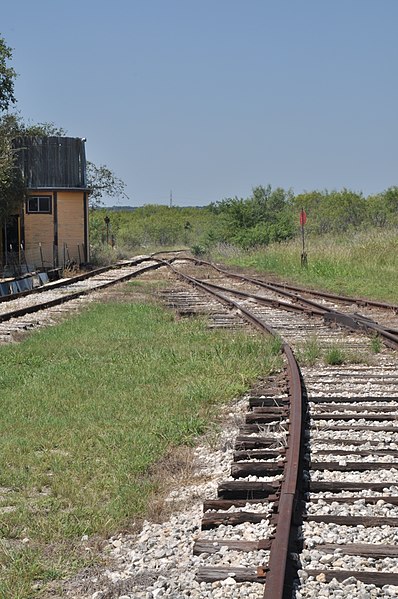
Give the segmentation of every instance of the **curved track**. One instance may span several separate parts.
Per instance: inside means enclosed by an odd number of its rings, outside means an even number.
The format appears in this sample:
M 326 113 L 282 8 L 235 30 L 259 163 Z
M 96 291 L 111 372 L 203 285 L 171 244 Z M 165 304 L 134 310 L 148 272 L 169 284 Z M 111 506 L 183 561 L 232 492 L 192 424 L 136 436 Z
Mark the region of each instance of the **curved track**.
M 396 411 L 398 407 L 398 369 L 394 356 L 386 351 L 374 357 L 374 364 L 360 363 L 337 366 L 318 365 L 303 368 L 305 391 L 298 391 L 307 398 L 307 423 L 301 477 L 304 483 L 302 510 L 291 509 L 301 491 L 288 485 L 286 472 L 291 468 L 290 451 L 286 451 L 281 485 L 275 478 L 270 484 L 266 476 L 276 472 L 281 456 L 270 457 L 268 436 L 285 427 L 289 427 L 289 446 L 301 426 L 298 405 L 290 399 L 286 413 L 286 397 L 281 393 L 250 400 L 251 409 L 237 442 L 241 444 L 230 472 L 235 480 L 219 486 L 219 499 L 205 504 L 204 528 L 224 523 L 263 520 L 269 509 L 276 510 L 270 522 L 277 526 L 263 541 L 253 545 L 225 540 L 224 547 L 232 551 L 271 550 L 268 555 L 261 554 L 262 562 L 248 572 L 235 566 L 201 568 L 198 577 L 203 581 L 231 578 L 265 583 L 264 598 L 292 597 L 291 575 L 282 564 L 297 566 L 296 597 L 339 596 L 385 597 L 398 590 L 398 565 L 396 544 L 398 492 L 394 476 L 398 472 Z M 172 269 L 179 278 L 195 287 L 193 305 L 202 293 L 208 293 L 259 328 L 272 328 L 296 349 L 315 331 L 323 343 L 341 343 L 351 351 L 362 351 L 366 342 L 362 330 L 377 332 L 387 343 L 395 346 L 396 339 L 390 328 L 374 323 L 364 327 L 364 316 L 352 314 L 348 322 L 345 314 L 300 297 L 280 299 L 279 290 L 267 287 L 267 292 L 259 294 L 258 287 L 266 288 L 252 279 L 218 270 L 218 281 L 212 272 L 214 266 L 202 262 L 196 277 L 183 273 L 193 268 L 180 260 Z M 186 313 L 194 313 L 196 309 L 187 307 L 189 296 L 173 292 L 169 304 Z M 222 553 L 223 541 L 200 541 L 194 549 L 214 556 L 214 548 Z M 302 548 L 301 554 L 292 544 L 294 525 L 301 522 L 296 541 Z M 375 546 L 364 541 L 368 534 L 377 540 Z M 260 509 L 249 511 L 250 505 L 260 500 Z M 289 490 L 281 501 L 284 482 Z M 275 550 L 282 546 L 286 560 Z M 266 510 L 263 505 L 271 499 L 272 506 Z M 232 509 L 229 516 L 219 510 Z M 284 503 L 289 497 L 289 508 L 285 510 Z M 200 303 L 202 312 L 205 302 L 202 296 Z M 340 328 L 339 324 L 349 328 L 350 332 Z M 299 454 L 292 452 L 298 464 Z M 251 476 L 259 479 L 249 484 Z M 325 318 L 325 314 L 332 314 L 334 318 Z M 242 445 L 243 438 L 250 446 Z
M 213 581 L 233 581 L 235 598 L 248 597 L 244 583 L 253 583 L 252 597 L 271 599 L 330 597 L 398 597 L 398 488 L 397 484 L 398 464 L 398 360 L 389 348 L 370 356 L 365 331 L 382 339 L 389 347 L 397 348 L 398 338 L 394 305 L 361 305 L 362 314 L 355 313 L 359 300 L 331 297 L 317 302 L 304 293 L 226 271 L 211 264 L 177 256 L 168 261 L 154 256 L 145 256 L 108 270 L 40 292 L 24 298 L 18 297 L 0 306 L 0 328 L 22 320 L 33 312 L 57 310 L 57 306 L 67 301 L 69 306 L 91 292 L 128 279 L 154 268 L 168 268 L 181 282 L 162 292 L 162 298 L 182 315 L 207 314 L 215 326 L 240 327 L 247 323 L 261 331 L 282 338 L 281 348 L 284 354 L 284 376 L 271 382 L 260 395 L 248 398 L 249 408 L 237 438 L 230 478 L 218 485 L 218 497 L 205 502 L 202 528 L 193 551 L 201 557 L 197 576 L 210 598 Z M 353 358 L 335 366 L 322 363 L 319 358 L 299 371 L 293 352 L 303 355 L 303 347 L 315 336 L 320 349 L 340 346 Z
M 236 454 L 237 461 L 232 467 L 232 476 L 237 480 L 219 486 L 219 500 L 207 505 L 212 511 L 218 507 L 243 507 L 248 497 L 254 497 L 262 506 L 263 513 L 240 512 L 240 517 L 232 516 L 238 523 L 263 520 L 269 512 L 269 508 L 264 510 L 264 503 L 269 503 L 273 512 L 272 525 L 277 525 L 271 537 L 256 545 L 256 549 L 265 548 L 269 549 L 269 557 L 266 565 L 260 564 L 255 568 L 224 568 L 202 567 L 198 574 L 198 580 L 206 582 L 233 577 L 237 581 L 265 582 L 265 599 L 275 599 L 284 595 L 284 587 L 290 585 L 285 576 L 288 569 L 289 545 L 291 541 L 294 506 L 297 501 L 300 454 L 302 439 L 302 392 L 299 369 L 291 348 L 284 342 L 281 348 L 285 358 L 287 393 L 283 399 L 279 398 L 278 407 L 266 405 L 261 400 L 259 405 L 252 404 L 253 412 L 246 417 L 252 423 L 277 423 L 278 428 L 283 430 L 287 441 L 282 453 L 280 448 L 265 454 L 268 460 L 264 462 L 258 459 L 258 452 L 252 448 L 254 439 L 238 441 L 238 446 L 243 453 L 244 461 L 241 452 Z M 230 308 L 234 308 L 251 324 L 264 333 L 277 336 L 276 332 L 250 310 L 215 290 L 211 290 L 209 285 L 182 273 L 167 263 L 168 267 L 183 280 L 208 293 Z M 218 513 L 216 517 L 208 516 L 204 518 L 203 528 L 231 521 L 228 513 Z M 250 482 L 250 476 L 268 476 L 275 477 L 275 473 L 280 478 L 274 478 L 271 485 L 260 481 Z M 201 540 L 194 548 L 195 553 L 206 553 L 209 549 L 209 542 Z M 239 543 L 231 544 L 220 542 L 217 547 L 243 548 Z M 268 439 L 268 445 L 278 444 L 278 436 L 271 433 Z M 263 446 L 263 439 L 258 439 L 257 443 Z M 261 410 L 260 415 L 255 412 L 257 407 Z
M 368 299 L 344 296 L 323 292 L 319 292 L 295 286 L 289 286 L 285 284 L 271 283 L 261 279 L 232 272 L 208 262 L 195 260 L 196 264 L 205 266 L 219 273 L 226 280 L 244 282 L 260 289 L 268 290 L 267 298 L 257 295 L 256 300 L 276 307 L 282 307 L 288 310 L 305 311 L 310 314 L 322 316 L 326 322 L 338 324 L 354 330 L 361 329 L 373 335 L 380 335 L 386 344 L 394 348 L 398 348 L 398 306 L 393 304 L 375 301 Z M 214 281 L 207 281 L 208 286 L 214 285 Z M 319 301 L 315 301 L 313 297 L 323 298 Z M 235 294 L 239 294 L 239 289 L 234 289 Z M 361 309 L 361 313 L 356 312 L 359 306 Z M 253 296 L 256 292 L 252 291 L 249 295 Z

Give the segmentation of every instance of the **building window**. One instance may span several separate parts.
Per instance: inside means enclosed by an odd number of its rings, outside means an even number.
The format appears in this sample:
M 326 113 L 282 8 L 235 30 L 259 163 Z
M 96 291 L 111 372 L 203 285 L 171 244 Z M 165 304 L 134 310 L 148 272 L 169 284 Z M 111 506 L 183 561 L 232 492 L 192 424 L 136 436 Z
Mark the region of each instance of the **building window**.
M 27 199 L 26 205 L 27 213 L 31 213 L 50 214 L 51 212 L 51 196 L 32 196 Z

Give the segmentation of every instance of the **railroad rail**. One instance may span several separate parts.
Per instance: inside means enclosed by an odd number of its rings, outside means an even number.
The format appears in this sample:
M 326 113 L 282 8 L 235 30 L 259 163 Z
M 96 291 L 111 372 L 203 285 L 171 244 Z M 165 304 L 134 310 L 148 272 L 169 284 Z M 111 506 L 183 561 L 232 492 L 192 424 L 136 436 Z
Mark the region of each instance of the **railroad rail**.
M 246 505 L 246 497 L 252 496 L 258 500 L 272 502 L 273 522 L 277 526 L 270 542 L 257 544 L 257 548 L 269 548 L 270 553 L 267 566 L 258 565 L 255 571 L 249 568 L 233 569 L 203 568 L 198 572 L 198 580 L 208 582 L 233 575 L 235 580 L 265 582 L 264 599 L 275 599 L 284 597 L 286 587 L 289 583 L 286 578 L 288 567 L 289 550 L 292 540 L 292 523 L 295 505 L 298 500 L 298 484 L 302 439 L 303 393 L 298 365 L 291 349 L 284 341 L 281 348 L 286 361 L 287 395 L 277 408 L 273 406 L 264 406 L 264 402 L 260 402 L 262 408 L 260 417 L 256 412 L 246 416 L 254 423 L 274 422 L 277 418 L 279 425 L 285 426 L 288 441 L 283 451 L 283 461 L 257 461 L 252 465 L 249 459 L 259 456 L 255 449 L 248 448 L 253 442 L 253 438 L 246 444 L 242 439 L 238 442 L 248 463 L 238 460 L 232 467 L 233 476 L 238 479 L 259 473 L 263 476 L 269 474 L 281 473 L 281 479 L 272 485 L 247 481 L 225 484 L 219 487 L 219 499 L 206 505 L 211 508 Z M 261 319 L 250 311 L 203 282 L 180 272 L 169 263 L 162 262 L 180 278 L 192 285 L 210 293 L 223 304 L 238 310 L 244 319 L 264 333 L 278 337 L 276 332 Z M 236 521 L 241 522 L 263 519 L 264 515 L 242 512 Z M 194 546 L 194 552 L 203 553 L 210 546 L 202 541 Z M 211 516 L 203 519 L 202 527 L 206 528 L 215 523 Z M 227 513 L 217 515 L 216 521 L 221 522 L 230 521 Z M 274 458 L 280 449 L 264 455 Z M 243 546 L 236 543 L 231 546 L 238 548 Z M 252 405 L 253 411 L 258 406 Z M 271 445 L 276 439 L 272 438 Z M 236 454 L 237 458 L 243 454 Z
M 26 316 L 33 311 L 52 309 L 68 300 L 71 305 L 83 296 L 153 269 L 166 268 L 174 274 L 176 283 L 159 293 L 167 303 L 182 314 L 205 313 L 218 326 L 241 326 L 245 322 L 263 332 L 281 337 L 285 377 L 273 379 L 263 393 L 248 398 L 249 408 L 237 437 L 230 477 L 218 485 L 218 498 L 205 500 L 202 527 L 194 546 L 194 553 L 201 559 L 197 574 L 198 582 L 210 585 L 217 581 L 232 581 L 236 587 L 235 598 L 240 599 L 239 585 L 251 582 L 259 599 L 312 599 L 317 596 L 398 597 L 398 458 L 398 363 L 395 353 L 387 348 L 372 358 L 332 366 L 318 362 L 298 368 L 295 356 L 310 335 L 316 334 L 321 346 L 343 344 L 348 351 L 360 353 L 367 342 L 363 333 L 377 334 L 390 347 L 396 347 L 398 331 L 393 319 L 396 310 L 389 305 L 372 305 L 366 314 L 355 314 L 347 298 L 325 298 L 332 302 L 317 302 L 296 290 L 289 290 L 177 254 L 168 258 L 144 256 L 101 272 L 40 293 L 43 301 L 19 308 Z M 0 328 L 17 314 L 9 308 L 21 297 L 0 306 Z M 244 527 L 252 527 L 247 538 Z M 57 293 L 62 297 L 56 298 L 46 293 Z M 373 318 L 377 314 L 384 323 Z
M 272 510 L 277 509 L 270 522 L 276 526 L 275 531 L 257 542 L 222 540 L 218 537 L 197 540 L 194 550 L 197 554 L 213 555 L 216 551 L 270 552 L 260 565 L 250 568 L 205 566 L 198 571 L 199 580 L 206 582 L 233 577 L 236 582 L 250 581 L 265 584 L 263 597 L 276 599 L 292 597 L 291 576 L 284 567 L 289 565 L 297 570 L 296 597 L 332 596 L 336 588 L 340 596 L 357 596 L 359 585 L 372 589 L 372 597 L 398 596 L 398 555 L 396 541 L 398 530 L 398 489 L 395 477 L 398 470 L 398 430 L 396 413 L 398 409 L 398 367 L 394 355 L 384 350 L 374 365 L 366 364 L 302 367 L 305 388 L 290 383 L 287 397 L 280 389 L 262 397 L 250 399 L 250 410 L 238 437 L 231 473 L 233 480 L 219 485 L 218 498 L 204 503 L 203 531 L 215 526 L 264 521 Z M 306 336 L 315 330 L 326 343 L 343 342 L 351 349 L 364 347 L 363 331 L 379 334 L 387 344 L 396 346 L 397 339 L 392 327 L 384 326 L 354 313 L 348 321 L 346 313 L 296 296 L 280 302 L 278 290 L 245 276 L 218 270 L 224 281 L 211 281 L 213 265 L 203 262 L 198 265 L 199 275 L 185 274 L 183 257 L 174 266 L 168 265 L 181 280 L 195 288 L 193 303 L 203 294 L 210 294 L 256 327 L 275 332 L 285 338 L 284 352 L 290 343 L 296 349 Z M 292 441 L 299 416 L 293 409 L 301 404 L 290 397 L 294 388 L 297 394 L 305 397 L 306 421 L 305 442 L 301 436 L 295 447 L 304 442 L 303 462 L 297 478 L 303 481 L 303 511 L 292 510 L 299 497 L 300 490 L 291 488 L 281 501 L 283 484 L 288 480 L 286 470 L 290 468 L 290 455 L 271 445 L 276 439 L 269 439 L 281 427 L 289 427 L 289 445 Z M 179 291 L 169 293 L 169 304 L 186 313 L 195 313 L 195 308 L 187 306 L 190 297 Z M 301 518 L 298 539 L 303 548 L 299 555 L 292 542 L 292 527 Z M 281 479 L 270 482 L 263 479 L 278 472 Z M 267 288 L 268 293 L 261 296 L 252 286 Z M 234 288 L 224 282 L 232 280 L 240 281 Z M 284 560 L 276 550 L 280 544 L 283 548 Z M 365 542 L 367 535 L 378 540 L 374 543 Z M 284 514 L 284 500 L 291 506 Z M 202 297 L 200 304 L 202 311 L 205 301 Z M 324 318 L 333 311 L 334 318 Z M 249 510 L 260 503 L 260 509 Z M 293 452 L 299 465 L 298 453 Z
M 379 335 L 386 344 L 395 349 L 398 348 L 398 320 L 392 325 L 390 321 L 385 324 L 374 321 L 375 313 L 361 314 L 352 311 L 353 307 L 359 306 L 379 309 L 376 314 L 380 317 L 384 312 L 398 314 L 398 305 L 361 298 L 350 297 L 307 289 L 302 287 L 290 286 L 286 284 L 270 283 L 257 278 L 229 271 L 215 264 L 202 260 L 198 260 L 188 256 L 184 258 L 197 264 L 209 267 L 227 278 L 234 279 L 271 291 L 275 294 L 268 297 L 261 296 L 252 292 L 250 293 L 237 289 L 223 287 L 209 281 L 202 281 L 207 287 L 224 291 L 245 297 L 251 297 L 256 300 L 276 308 L 280 307 L 284 309 L 299 312 L 305 311 L 310 315 L 322 316 L 326 323 L 335 323 L 354 331 L 362 330 L 372 335 Z M 307 297 L 309 295 L 332 299 L 334 303 L 329 305 L 315 301 Z M 285 297 L 288 301 L 282 301 L 275 297 L 279 295 Z
M 95 292 L 99 292 L 119 283 L 125 282 L 148 271 L 160 268 L 159 262 L 151 259 L 147 256 L 140 256 L 134 259 L 123 261 L 113 265 L 93 270 L 83 274 L 53 282 L 38 288 L 0 298 L 0 342 L 8 342 L 14 338 L 15 333 L 28 330 L 45 325 L 52 321 L 54 316 L 65 311 L 72 311 L 80 305 L 84 298 Z M 64 310 L 61 306 L 67 303 L 68 307 Z

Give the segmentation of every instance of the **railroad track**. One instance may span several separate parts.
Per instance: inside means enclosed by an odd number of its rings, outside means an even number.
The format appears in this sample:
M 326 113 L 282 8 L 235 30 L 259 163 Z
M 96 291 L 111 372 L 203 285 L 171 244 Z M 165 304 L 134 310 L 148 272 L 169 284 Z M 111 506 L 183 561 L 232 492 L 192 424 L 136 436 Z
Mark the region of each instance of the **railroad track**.
M 392 347 L 397 344 L 394 323 L 381 324 L 363 313 L 356 315 L 346 297 L 342 301 L 346 311 L 337 310 L 337 297 L 332 306 L 275 288 L 246 277 L 228 273 L 203 262 L 195 267 L 181 259 L 169 267 L 184 283 L 181 288 L 163 293 L 167 302 L 182 314 L 207 313 L 216 323 L 220 321 L 220 307 L 214 308 L 217 302 L 231 312 L 235 321 L 244 320 L 261 329 L 283 336 L 287 382 L 260 397 L 249 397 L 247 415 L 237 438 L 230 479 L 219 485 L 217 498 L 205 502 L 201 532 L 193 551 L 204 558 L 197 580 L 208 585 L 220 580 L 236 585 L 234 597 L 247 597 L 247 582 L 253 583 L 253 596 L 276 599 L 284 597 L 398 597 L 398 458 L 398 366 L 394 352 L 385 350 L 371 358 L 359 357 L 369 343 L 363 332 L 376 334 Z M 356 356 L 352 364 L 303 366 L 301 382 L 290 346 L 297 352 L 309 336 L 315 334 L 321 346 L 339 345 Z M 370 307 L 388 320 L 396 313 L 391 306 Z M 190 294 L 187 285 L 195 290 Z
M 398 347 L 398 305 L 357 297 L 351 297 L 313 290 L 297 286 L 293 286 L 283 283 L 269 282 L 261 278 L 230 272 L 216 265 L 203 261 L 198 261 L 188 257 L 188 259 L 213 270 L 225 278 L 249 284 L 259 289 L 268 291 L 268 303 L 275 307 L 280 306 L 291 310 L 306 311 L 310 314 L 322 316 L 326 322 L 334 322 L 355 330 L 361 329 L 371 334 L 382 336 L 386 344 L 394 348 Z M 263 298 L 264 303 L 267 298 Z M 314 298 L 318 298 L 317 302 Z
M 361 306 L 361 314 L 355 313 L 359 303 L 335 297 L 316 301 L 309 295 L 231 273 L 204 262 L 197 264 L 178 255 L 166 261 L 154 256 L 143 256 L 112 268 L 41 290 L 40 294 L 27 294 L 0 304 L 0 341 L 11 338 L 14 331 L 48 323 L 67 301 L 68 312 L 92 293 L 155 268 L 168 268 L 181 280 L 175 287 L 162 292 L 162 298 L 182 315 L 207 314 L 211 326 L 241 328 L 249 326 L 283 338 L 284 376 L 271 381 L 262 394 L 248 397 L 248 410 L 237 437 L 230 477 L 218 485 L 218 496 L 205 502 L 202 526 L 193 550 L 199 561 L 197 578 L 206 597 L 212 597 L 212 588 L 221 581 L 227 597 L 274 599 L 328 597 L 398 597 L 398 458 L 398 366 L 395 353 L 386 349 L 370 359 L 363 347 L 369 343 L 363 332 L 378 336 L 393 348 L 397 343 L 396 309 L 390 306 Z M 298 369 L 293 353 L 300 353 L 308 338 L 316 335 L 319 348 L 342 346 L 345 352 L 358 356 L 352 363 L 333 366 L 318 363 Z
M 140 256 L 130 260 L 122 261 L 112 266 L 104 267 L 79 275 L 54 282 L 32 290 L 0 298 L 0 343 L 5 343 L 18 339 L 21 333 L 52 324 L 58 321 L 60 316 L 64 316 L 81 308 L 82 304 L 89 302 L 96 292 L 100 292 L 116 284 L 125 282 L 141 274 L 160 267 L 160 263 L 147 256 Z

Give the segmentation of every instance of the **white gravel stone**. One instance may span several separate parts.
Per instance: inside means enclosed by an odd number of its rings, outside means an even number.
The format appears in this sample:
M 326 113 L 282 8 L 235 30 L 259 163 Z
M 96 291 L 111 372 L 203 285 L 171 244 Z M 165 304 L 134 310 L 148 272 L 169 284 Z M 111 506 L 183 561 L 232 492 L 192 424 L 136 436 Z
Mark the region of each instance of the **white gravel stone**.
M 228 411 L 229 424 L 218 447 L 212 451 L 207 447 L 196 448 L 195 459 L 199 467 L 197 480 L 186 486 L 172 491 L 166 501 L 177 510 L 167 521 L 161 524 L 146 522 L 138 535 L 120 535 L 109 540 L 108 553 L 113 559 L 106 573 L 106 580 L 97 597 L 86 595 L 92 599 L 99 599 L 108 592 L 106 585 L 130 585 L 119 592 L 118 599 L 152 599 L 161 598 L 184 599 L 262 599 L 264 585 L 237 583 L 233 576 L 213 583 L 198 583 L 194 578 L 200 566 L 249 566 L 266 565 L 269 557 L 268 550 L 243 553 L 221 547 L 216 553 L 194 556 L 192 551 L 195 540 L 255 540 L 267 538 L 275 530 L 267 518 L 257 524 L 223 525 L 208 531 L 200 531 L 203 499 L 216 498 L 217 486 L 220 481 L 231 480 L 230 471 L 234 435 L 246 406 L 241 402 Z M 341 583 L 334 579 L 326 585 L 322 572 L 315 581 L 305 569 L 382 570 L 398 573 L 398 558 L 375 559 L 344 555 L 340 549 L 331 554 L 321 551 L 324 543 L 355 543 L 394 544 L 398 536 L 398 528 L 385 525 L 378 527 L 344 526 L 306 521 L 302 527 L 304 548 L 301 555 L 300 586 L 296 591 L 296 599 L 335 598 L 372 599 L 398 596 L 398 587 L 365 585 L 351 576 Z M 398 370 L 395 356 L 383 350 L 374 366 L 367 364 L 302 368 L 309 398 L 309 411 L 321 413 L 319 406 L 310 397 L 363 397 L 363 404 L 398 408 Z M 387 467 L 395 459 L 390 456 L 369 456 L 368 462 L 385 462 L 386 468 L 380 471 L 348 472 L 309 471 L 304 476 L 315 481 L 381 481 L 387 483 L 382 491 L 341 492 L 332 495 L 336 498 L 373 496 L 380 498 L 374 506 L 359 499 L 354 504 L 322 501 L 315 503 L 310 500 L 329 497 L 331 493 L 308 494 L 307 513 L 314 514 L 380 516 L 398 517 L 398 506 L 388 504 L 388 495 L 398 495 L 398 471 Z M 398 449 L 398 421 L 396 432 L 330 430 L 331 425 L 370 424 L 351 409 L 349 421 L 339 420 L 339 403 L 329 404 L 328 414 L 336 414 L 336 420 L 314 421 L 310 439 L 312 461 L 338 461 L 343 464 L 349 461 L 365 461 L 356 456 L 357 446 L 338 442 L 348 440 L 359 441 L 363 449 Z M 304 334 L 298 326 L 300 322 L 315 333 L 324 347 L 337 342 L 352 350 L 362 351 L 364 339 L 362 335 L 343 332 L 338 328 L 331 328 L 319 322 L 310 323 L 309 318 L 264 306 L 255 310 L 263 319 L 276 329 L 294 346 L 302 344 Z M 275 447 L 285 447 L 288 436 L 279 425 L 270 423 L 251 435 L 275 438 Z M 260 503 L 227 510 L 231 512 L 247 511 L 271 513 L 272 506 Z M 244 480 L 271 482 L 279 480 L 280 476 L 250 476 Z M 396 397 L 396 401 L 377 403 L 372 399 L 384 395 Z M 336 449 L 349 450 L 351 454 L 336 456 L 329 452 Z M 376 424 L 391 427 L 394 423 L 384 421 Z M 361 307 L 361 312 L 372 315 L 372 310 Z M 380 386 L 380 375 L 386 376 Z M 317 451 L 327 451 L 322 455 L 317 455 Z

